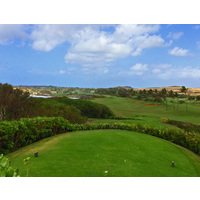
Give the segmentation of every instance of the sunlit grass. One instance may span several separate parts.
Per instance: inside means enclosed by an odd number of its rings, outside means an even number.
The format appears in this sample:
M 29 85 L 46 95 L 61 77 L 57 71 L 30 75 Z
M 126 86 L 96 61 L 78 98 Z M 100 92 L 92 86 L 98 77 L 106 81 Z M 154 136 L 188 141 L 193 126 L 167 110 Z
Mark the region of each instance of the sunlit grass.
M 148 135 L 129 131 L 115 130 L 93 130 L 91 131 L 80 131 L 63 134 L 51 137 L 23 148 L 7 156 L 11 159 L 11 167 L 19 168 L 21 176 L 26 176 L 26 166 L 23 165 L 24 158 L 31 157 L 30 162 L 30 167 L 29 176 L 36 177 L 120 177 L 151 177 L 200 176 L 200 166 L 199 157 L 187 150 L 164 140 Z M 34 157 L 35 151 L 38 151 L 39 155 L 38 157 Z M 172 161 L 175 161 L 175 167 L 172 167 Z

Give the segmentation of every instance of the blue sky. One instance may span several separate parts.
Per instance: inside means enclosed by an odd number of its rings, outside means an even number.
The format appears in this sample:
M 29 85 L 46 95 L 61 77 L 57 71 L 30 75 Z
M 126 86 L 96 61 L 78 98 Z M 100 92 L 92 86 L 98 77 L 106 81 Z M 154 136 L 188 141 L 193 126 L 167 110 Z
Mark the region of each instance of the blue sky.
M 96 88 L 103 87 L 130 86 L 134 88 L 165 86 L 184 85 L 187 87 L 200 87 L 200 25 L 192 24 L 174 24 L 170 25 L 146 24 L 135 24 L 91 25 L 79 24 L 61 25 L 57 24 L 45 25 L 2 24 L 0 27 L 0 82 L 15 85 L 51 85 L 67 87 L 91 87 Z

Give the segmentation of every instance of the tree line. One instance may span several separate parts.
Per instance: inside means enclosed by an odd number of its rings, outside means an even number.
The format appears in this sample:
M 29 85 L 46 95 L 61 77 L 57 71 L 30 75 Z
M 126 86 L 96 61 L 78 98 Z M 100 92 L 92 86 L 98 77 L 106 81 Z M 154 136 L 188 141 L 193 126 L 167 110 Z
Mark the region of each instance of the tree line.
M 109 118 L 114 116 L 113 112 L 107 107 L 101 104 L 82 99 L 73 100 L 66 97 L 57 97 L 45 99 L 43 98 L 36 98 L 30 97 L 30 93 L 19 89 L 14 89 L 11 85 L 7 84 L 0 84 L 0 121 L 5 121 L 18 120 L 21 118 L 31 118 L 40 116 L 43 117 L 62 117 L 67 120 L 71 123 L 85 123 L 88 117 L 93 118 Z
M 150 101 L 155 102 L 164 102 L 166 106 L 166 110 L 168 110 L 168 103 L 167 98 L 169 97 L 173 99 L 173 106 L 175 110 L 175 103 L 178 103 L 177 104 L 177 111 L 179 108 L 179 104 L 185 103 L 186 105 L 186 110 L 188 109 L 187 102 L 187 100 L 193 100 L 200 101 L 200 96 L 190 96 L 188 93 L 188 88 L 187 88 L 184 86 L 182 86 L 179 92 L 183 94 L 180 94 L 172 90 L 168 90 L 165 88 L 159 91 L 156 89 L 151 89 L 147 90 L 145 89 L 137 91 L 132 89 L 120 88 L 122 87 L 116 88 L 100 88 L 95 90 L 95 94 L 104 95 L 108 95 L 120 97 L 124 97 L 135 98 L 138 100 Z M 186 100 L 180 100 L 180 98 L 183 99 L 183 98 Z M 176 98 L 176 102 L 175 101 Z

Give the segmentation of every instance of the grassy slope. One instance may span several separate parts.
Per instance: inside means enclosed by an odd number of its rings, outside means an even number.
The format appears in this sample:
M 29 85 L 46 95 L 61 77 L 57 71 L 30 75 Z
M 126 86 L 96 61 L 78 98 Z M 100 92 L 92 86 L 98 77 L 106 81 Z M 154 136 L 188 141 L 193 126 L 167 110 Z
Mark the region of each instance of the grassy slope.
M 36 143 L 23 148 L 7 156 L 11 159 L 11 166 L 19 168 L 21 177 L 26 175 L 26 169 L 23 165 L 23 159 L 29 156 L 31 157 L 30 162 L 31 164 L 29 176 L 44 177 L 42 176 L 53 177 L 62 177 L 60 176 L 69 177 L 102 177 L 106 176 L 127 177 L 134 177 L 141 176 L 146 177 L 173 176 L 200 176 L 200 168 L 199 157 L 187 150 L 164 140 L 155 137 L 134 132 L 118 130 L 95 130 L 91 131 L 81 131 L 68 133 L 55 136 L 48 138 Z M 35 158 L 34 154 L 35 150 L 39 152 L 39 157 Z M 175 162 L 175 168 L 170 166 L 173 159 Z
M 181 121 L 188 122 L 195 124 L 199 124 L 200 105 L 188 104 L 188 110 L 186 110 L 186 108 L 185 104 L 180 104 L 179 107 L 178 111 L 173 109 L 173 105 L 174 104 L 170 103 L 170 98 L 168 101 L 169 106 L 168 107 L 168 111 L 166 111 L 165 106 L 166 105 L 160 104 L 156 104 L 159 106 L 148 106 L 144 104 L 154 104 L 151 102 L 149 102 L 134 100 L 130 98 L 111 97 L 107 97 L 105 98 L 97 98 L 93 100 L 93 101 L 106 105 L 116 114 L 123 117 L 133 118 L 135 120 L 129 121 L 131 120 L 125 120 L 124 122 L 127 123 L 139 123 L 160 127 L 168 127 L 170 126 L 162 123 L 161 122 L 161 118 L 169 118 L 169 119 Z M 108 122 L 112 121 L 113 120 L 108 120 Z M 98 123 L 98 121 L 97 121 L 93 123 Z M 123 121 L 120 120 L 120 122 L 123 122 Z

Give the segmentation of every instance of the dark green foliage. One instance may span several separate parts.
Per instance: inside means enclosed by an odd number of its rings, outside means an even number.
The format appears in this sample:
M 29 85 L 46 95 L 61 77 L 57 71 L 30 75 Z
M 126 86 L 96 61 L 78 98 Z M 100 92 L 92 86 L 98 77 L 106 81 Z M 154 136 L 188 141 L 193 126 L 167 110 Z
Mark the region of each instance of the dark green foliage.
M 66 97 L 61 97 L 63 98 L 52 98 L 56 101 L 60 103 L 62 103 L 66 105 L 70 105 L 75 107 L 76 108 L 80 110 L 81 114 L 82 115 L 91 118 L 111 118 L 109 117 L 114 116 L 113 112 L 106 106 L 101 104 L 96 103 L 83 99 L 75 99 L 77 100 L 70 99 Z
M 13 169 L 15 168 L 10 167 L 10 163 L 9 159 L 1 154 L 0 157 L 0 177 L 18 177 L 19 175 L 19 170 L 17 169 Z
M 191 132 L 200 133 L 200 125 L 196 125 L 191 123 L 178 121 L 174 120 L 169 120 L 169 119 L 165 122 L 168 124 L 176 126 L 179 128 L 180 128 L 186 131 L 187 132 Z
M 143 95 L 137 95 L 136 99 L 137 97 L 137 100 L 142 100 L 144 98 Z
M 19 148 L 20 147 L 27 145 L 47 137 L 65 132 L 71 129 L 70 127 L 70 123 L 66 120 L 60 117 L 38 117 L 34 118 L 23 118 L 18 121 L 6 121 L 0 122 L 0 153 L 4 153 L 5 154 L 9 152 L 13 151 Z
M 179 103 L 182 104 L 186 102 L 184 100 L 180 100 Z
M 84 122 L 88 119 L 85 117 L 81 116 L 81 113 L 79 109 L 74 106 L 70 104 L 65 104 L 61 102 L 58 102 L 56 99 L 52 98 L 47 99 L 41 98 L 30 98 L 27 107 L 26 112 L 24 115 L 24 117 L 35 117 L 39 116 L 44 117 L 63 117 L 63 118 L 68 120 L 71 123 L 86 123 Z
M 195 100 L 195 96 L 190 96 L 189 95 L 188 100 Z
M 129 97 L 134 95 L 135 93 L 131 87 L 131 89 L 127 88 L 129 89 L 121 87 L 120 87 L 117 87 L 113 88 L 99 88 L 95 90 L 95 93 L 98 94 L 108 95 L 122 97 Z
M 28 100 L 29 94 L 28 92 L 23 92 L 22 90 L 18 89 L 13 89 L 13 87 L 11 85 L 7 84 L 1 84 L 0 82 L 0 120 L 16 120 L 20 119 L 21 115 L 22 117 L 25 109 L 26 109 L 26 105 Z
M 196 100 L 199 101 L 200 101 L 200 96 L 196 96 Z

